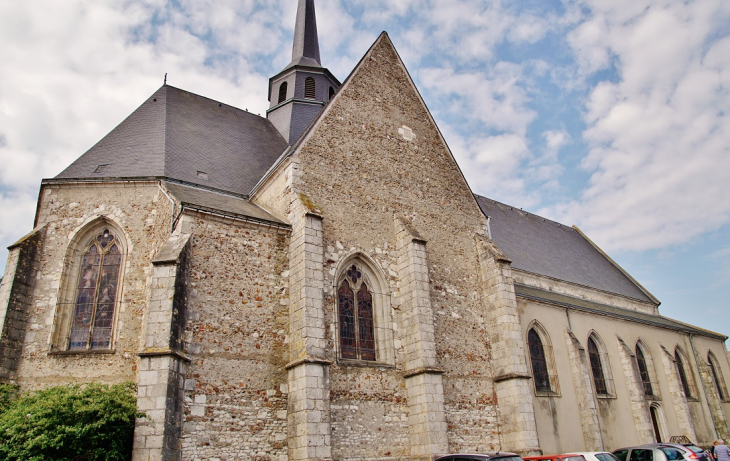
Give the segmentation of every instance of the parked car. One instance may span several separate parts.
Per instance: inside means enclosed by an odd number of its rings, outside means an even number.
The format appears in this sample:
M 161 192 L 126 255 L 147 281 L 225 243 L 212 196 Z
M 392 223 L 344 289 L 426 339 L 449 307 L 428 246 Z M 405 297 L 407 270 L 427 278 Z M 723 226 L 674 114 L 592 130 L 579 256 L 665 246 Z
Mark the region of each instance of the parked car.
M 691 443 L 664 443 L 647 444 L 646 446 L 662 446 L 677 449 L 683 453 L 683 459 L 686 461 L 711 461 L 708 453 L 703 449 Z
M 497 452 L 495 453 L 471 454 L 450 454 L 439 457 L 434 461 L 523 461 L 518 454 L 507 452 Z
M 533 456 L 522 458 L 526 461 L 586 461 L 586 458 L 581 455 L 572 453 L 570 454 L 557 454 L 553 455 Z
M 684 452 L 677 448 L 669 446 L 643 445 L 644 446 L 628 447 L 613 451 L 613 454 L 621 461 L 684 461 Z
M 588 461 L 619 461 L 618 458 L 611 453 L 605 452 L 576 452 L 575 454 L 581 455 Z

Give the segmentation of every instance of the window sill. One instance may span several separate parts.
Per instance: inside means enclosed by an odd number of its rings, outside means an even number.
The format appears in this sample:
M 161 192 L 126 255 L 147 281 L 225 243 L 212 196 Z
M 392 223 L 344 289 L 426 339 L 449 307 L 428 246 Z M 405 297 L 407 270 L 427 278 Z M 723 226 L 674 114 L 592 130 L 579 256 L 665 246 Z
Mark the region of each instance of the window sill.
M 561 396 L 560 392 L 552 391 L 535 391 L 535 396 L 540 397 L 561 397 Z
M 353 366 L 351 367 L 387 368 L 394 369 L 395 365 L 383 362 L 371 361 L 352 359 L 347 359 L 339 358 L 336 363 L 341 366 L 346 367 Z
M 598 394 L 595 396 L 599 399 L 609 400 L 613 399 L 617 399 L 617 396 L 613 394 Z
M 63 356 L 94 355 L 110 355 L 116 353 L 115 349 L 109 349 L 107 350 L 89 350 L 75 351 L 77 350 L 71 351 L 51 351 L 47 354 L 50 356 Z

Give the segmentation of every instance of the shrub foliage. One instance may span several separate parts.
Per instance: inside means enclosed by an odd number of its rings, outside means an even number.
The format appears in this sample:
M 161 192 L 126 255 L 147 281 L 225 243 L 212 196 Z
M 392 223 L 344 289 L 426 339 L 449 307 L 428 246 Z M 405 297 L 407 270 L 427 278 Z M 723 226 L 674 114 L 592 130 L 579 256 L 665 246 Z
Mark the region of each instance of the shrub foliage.
M 140 416 L 136 409 L 135 386 L 130 383 L 109 386 L 97 384 L 63 386 L 51 388 L 14 399 L 14 390 L 10 387 L 0 388 L 0 460 L 28 460 L 37 461 L 64 460 L 68 461 L 95 460 L 113 461 L 130 459 L 135 417 Z

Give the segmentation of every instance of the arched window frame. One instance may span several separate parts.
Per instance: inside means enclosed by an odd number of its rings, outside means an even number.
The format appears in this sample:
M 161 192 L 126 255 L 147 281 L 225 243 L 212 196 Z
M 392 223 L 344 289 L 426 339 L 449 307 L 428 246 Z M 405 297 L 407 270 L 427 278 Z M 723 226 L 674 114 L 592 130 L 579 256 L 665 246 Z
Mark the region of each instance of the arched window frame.
M 693 371 L 687 356 L 681 348 L 677 345 L 675 348 L 675 353 L 674 357 L 676 366 L 676 371 L 681 388 L 686 399 L 690 401 L 698 401 L 698 393 Z
M 721 367 L 716 357 L 712 351 L 708 351 L 707 358 L 710 371 L 716 389 L 719 397 L 721 401 L 730 401 L 730 397 L 728 393 Z
M 635 357 L 639 373 L 638 377 L 646 398 L 650 400 L 661 400 L 661 397 L 656 375 L 653 359 L 648 348 L 643 342 L 642 340 L 637 340 L 635 347 Z
M 552 345 L 548 334 L 544 327 L 537 321 L 533 321 L 528 327 L 526 334 L 527 342 L 527 353 L 533 377 L 533 385 L 536 396 L 560 396 L 560 390 L 557 372 Z M 536 352 L 535 347 L 531 340 L 531 335 L 534 335 L 538 339 L 542 350 L 542 357 L 544 364 L 541 363 L 540 358 L 532 355 Z M 540 372 L 539 368 L 544 365 L 545 379 L 540 379 Z
M 55 310 L 53 332 L 50 339 L 50 353 L 69 354 L 98 353 L 113 353 L 116 336 L 116 326 L 123 296 L 124 277 L 127 255 L 127 236 L 115 222 L 105 216 L 84 225 L 72 235 L 66 253 Z M 103 283 L 102 265 L 97 276 L 93 302 L 91 309 L 90 339 L 86 347 L 72 346 L 71 339 L 75 314 L 82 314 L 77 309 L 81 288 L 80 284 L 84 276 L 83 260 L 88 251 L 94 246 L 102 245 L 97 239 L 106 230 L 114 237 L 103 249 L 105 256 L 113 246 L 118 246 L 119 261 L 116 265 L 116 292 L 112 303 L 106 307 L 111 309 L 111 318 L 108 323 L 110 330 L 107 344 L 93 344 L 93 330 L 96 326 L 96 315 L 99 310 L 102 291 L 109 282 Z M 100 264 L 105 264 L 102 257 Z
M 288 92 L 288 83 L 285 81 L 280 84 L 279 89 L 278 95 L 277 104 L 280 104 L 286 101 Z
M 336 92 L 335 88 L 333 86 L 329 86 L 328 95 L 328 100 L 331 100 L 334 96 Z
M 338 360 L 342 364 L 352 363 L 373 366 L 395 366 L 395 352 L 391 313 L 391 297 L 384 273 L 373 260 L 363 253 L 354 253 L 348 257 L 344 258 L 336 270 L 335 284 L 333 288 L 334 308 L 333 329 Z M 359 358 L 349 358 L 343 356 L 342 339 L 340 335 L 340 305 L 338 293 L 342 285 L 342 283 L 347 280 L 356 296 L 363 283 L 367 285 L 369 292 L 372 296 L 372 316 L 375 345 L 375 360 L 363 360 Z M 353 266 L 360 272 L 362 282 L 358 281 L 353 287 L 351 278 L 347 275 Z
M 663 410 L 660 404 L 656 402 L 652 402 L 649 407 L 652 426 L 652 430 L 656 443 L 665 443 L 669 440 L 667 424 L 665 418 Z
M 316 80 L 312 77 L 306 77 L 304 84 L 304 99 L 316 99 Z
M 606 346 L 600 337 L 595 331 L 591 331 L 588 336 L 586 342 L 586 352 L 588 356 L 588 363 L 591 375 L 591 382 L 593 386 L 594 392 L 597 398 L 616 398 L 615 388 L 610 365 L 610 362 Z M 597 356 L 593 355 L 591 344 L 596 347 Z M 603 385 L 599 382 L 602 377 Z

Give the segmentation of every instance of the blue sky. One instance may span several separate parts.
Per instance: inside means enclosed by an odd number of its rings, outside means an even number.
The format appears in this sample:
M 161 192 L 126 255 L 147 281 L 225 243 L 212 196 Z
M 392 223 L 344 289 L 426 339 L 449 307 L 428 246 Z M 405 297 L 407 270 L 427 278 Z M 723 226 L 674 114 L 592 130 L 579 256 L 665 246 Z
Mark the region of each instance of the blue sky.
M 730 3 L 725 0 L 670 1 L 662 0 L 316 0 L 323 64 L 343 81 L 381 31 L 389 33 L 475 192 L 581 229 L 662 301 L 661 314 L 730 335 L 730 32 Z M 0 235 L 2 249 L 31 230 L 40 178 L 53 177 L 113 128 L 161 85 L 166 72 L 169 84 L 263 115 L 266 109 L 267 80 L 289 63 L 297 0 L 94 0 L 28 0 L 0 3 Z M 7 251 L 0 252 L 0 267 L 4 267 Z

